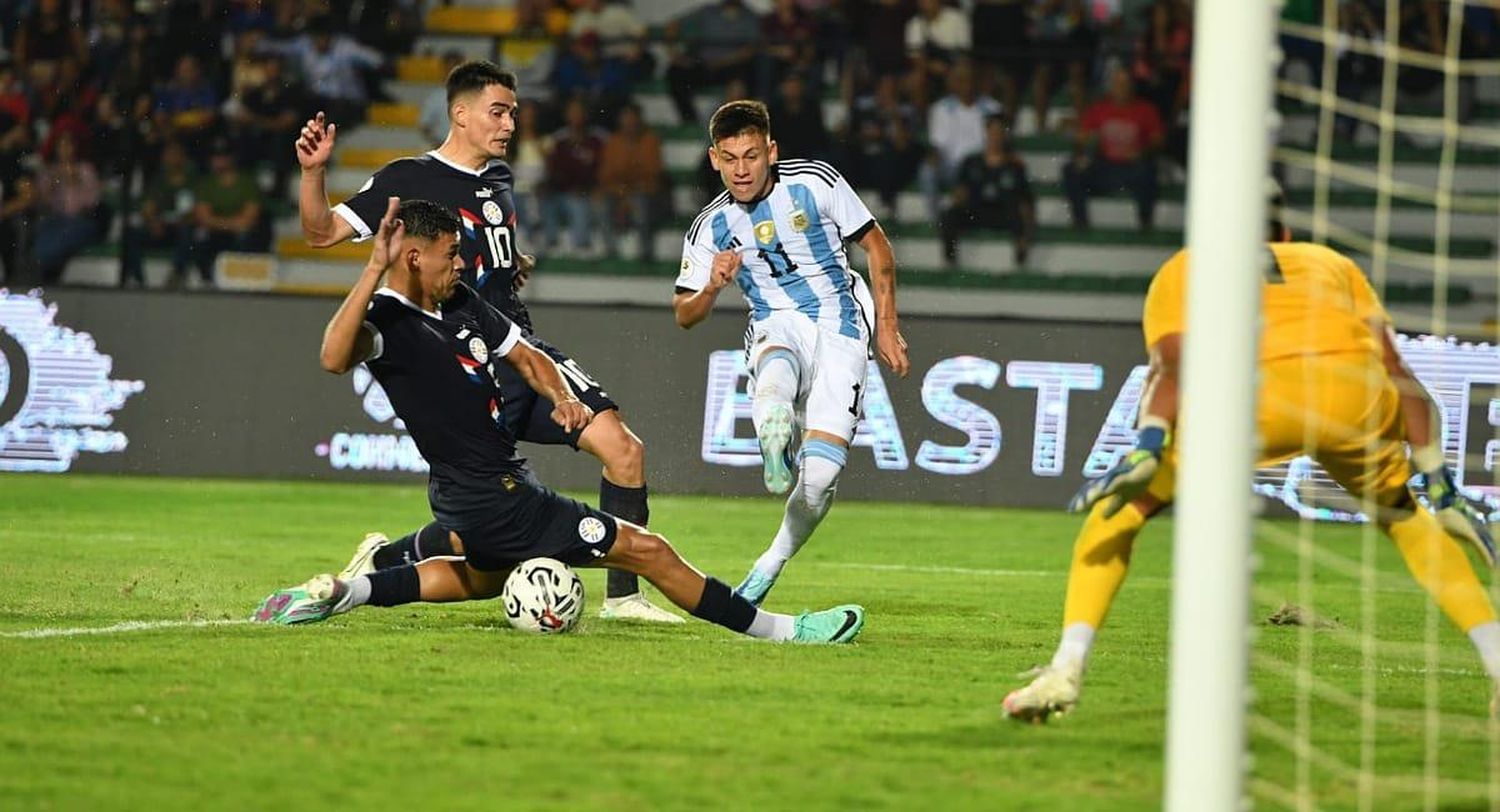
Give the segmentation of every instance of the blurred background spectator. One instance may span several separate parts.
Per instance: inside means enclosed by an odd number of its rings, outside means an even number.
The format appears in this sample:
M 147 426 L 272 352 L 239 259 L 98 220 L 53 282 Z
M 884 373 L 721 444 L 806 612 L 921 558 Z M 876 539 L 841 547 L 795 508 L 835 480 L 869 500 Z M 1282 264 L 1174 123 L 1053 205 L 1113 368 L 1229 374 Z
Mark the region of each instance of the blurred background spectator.
M 1152 104 L 1136 96 L 1133 81 L 1128 71 L 1121 67 L 1111 76 L 1110 96 L 1091 105 L 1084 114 L 1079 127 L 1074 158 L 1064 168 L 1063 180 L 1074 226 L 1084 229 L 1090 228 L 1089 199 L 1091 195 L 1125 192 L 1136 201 L 1138 224 L 1143 231 L 1153 229 L 1158 182 L 1155 154 L 1163 144 L 1164 132 L 1159 113 Z
M 558 230 L 565 220 L 568 227 L 573 252 L 590 256 L 596 251 L 593 236 L 600 163 L 603 150 L 603 140 L 597 130 L 590 125 L 587 107 L 580 99 L 574 98 L 565 104 L 564 126 L 549 139 L 549 151 L 546 157 L 546 175 L 542 190 L 542 203 L 546 245 L 549 250 L 559 246 Z
M 950 207 L 944 212 L 939 226 L 945 262 L 950 269 L 958 265 L 958 241 L 962 231 L 977 228 L 1008 231 L 1014 239 L 1014 261 L 1018 267 L 1026 264 L 1036 230 L 1035 201 L 1025 163 L 1014 153 L 1008 140 L 1006 123 L 1002 117 L 994 116 L 986 121 L 984 150 L 965 159 L 959 168 Z
M 604 221 L 603 228 L 607 257 L 619 257 L 618 236 L 621 230 L 634 227 L 639 244 L 639 261 L 654 262 L 654 234 L 663 209 L 670 210 L 670 205 L 664 205 L 664 166 L 661 141 L 658 135 L 644 124 L 639 105 L 628 103 L 619 110 L 617 127 L 605 143 L 598 171 Z
M 102 201 L 102 185 L 97 170 L 93 164 L 80 156 L 77 145 L 71 134 L 64 134 L 53 144 L 52 152 L 37 180 L 41 216 L 36 231 L 35 243 L 36 259 L 44 283 L 51 284 L 60 279 L 69 259 L 98 238 L 100 231 L 100 205 Z
M 263 205 L 262 194 L 255 182 L 240 171 L 233 150 L 227 142 L 219 142 L 212 148 L 208 175 L 196 184 L 193 195 L 191 254 L 205 286 L 213 285 L 213 265 L 219 254 L 225 251 L 263 251 L 267 249 L 267 235 L 262 223 Z M 173 277 L 180 284 L 182 277 Z

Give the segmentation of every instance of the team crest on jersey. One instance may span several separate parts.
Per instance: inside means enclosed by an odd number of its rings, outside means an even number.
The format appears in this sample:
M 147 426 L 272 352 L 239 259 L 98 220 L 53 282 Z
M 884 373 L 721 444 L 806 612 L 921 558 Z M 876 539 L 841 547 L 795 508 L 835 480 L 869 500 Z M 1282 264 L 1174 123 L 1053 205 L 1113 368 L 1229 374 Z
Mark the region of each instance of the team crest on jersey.
M 757 241 L 761 243 L 769 243 L 775 239 L 776 233 L 774 221 L 766 220 L 754 224 L 753 229 Z
M 805 212 L 799 209 L 792 212 L 790 216 L 790 222 L 795 231 L 801 232 L 806 230 L 809 224 L 808 218 Z
M 471 338 L 468 344 L 468 348 L 471 355 L 480 363 L 485 363 L 488 359 L 489 353 L 488 348 L 482 338 L 476 336 Z
M 592 516 L 586 516 L 579 522 L 578 531 L 581 538 L 588 544 L 596 544 L 604 539 L 606 532 L 605 526 L 601 520 Z
M 481 210 L 484 217 L 491 225 L 501 225 L 504 221 L 504 217 L 503 212 L 499 204 L 492 200 L 488 200 L 483 203 Z

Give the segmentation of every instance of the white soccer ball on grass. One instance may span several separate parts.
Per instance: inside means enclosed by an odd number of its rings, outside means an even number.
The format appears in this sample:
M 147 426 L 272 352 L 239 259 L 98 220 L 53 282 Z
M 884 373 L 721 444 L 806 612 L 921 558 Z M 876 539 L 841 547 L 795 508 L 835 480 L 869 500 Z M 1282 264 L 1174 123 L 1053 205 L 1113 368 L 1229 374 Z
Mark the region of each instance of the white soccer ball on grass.
M 561 634 L 574 628 L 582 614 L 584 603 L 584 588 L 581 580 L 569 566 L 555 559 L 540 557 L 527 560 L 516 567 L 507 578 L 502 594 L 502 600 L 509 623 L 517 629 L 538 634 Z

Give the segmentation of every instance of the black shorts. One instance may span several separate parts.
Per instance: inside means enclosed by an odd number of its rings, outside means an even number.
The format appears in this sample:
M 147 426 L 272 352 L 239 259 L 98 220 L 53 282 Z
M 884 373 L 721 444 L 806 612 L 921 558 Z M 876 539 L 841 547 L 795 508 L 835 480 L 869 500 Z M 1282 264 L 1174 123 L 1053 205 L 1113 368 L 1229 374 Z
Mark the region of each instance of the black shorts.
M 550 418 L 554 405 L 550 400 L 534 391 L 510 364 L 499 364 L 498 370 L 505 403 L 504 412 L 509 427 L 518 440 L 543 445 L 568 445 L 577 450 L 581 430 L 565 431 Z M 562 351 L 535 336 L 527 336 L 528 342 L 551 357 L 561 367 L 564 379 L 577 396 L 597 414 L 610 410 L 617 410 L 618 406 L 595 380 Z
M 573 566 L 591 566 L 610 551 L 619 531 L 615 518 L 580 502 L 560 495 L 541 484 L 529 471 L 496 477 L 493 482 L 461 481 L 436 475 L 429 480 L 429 499 L 437 524 L 459 535 L 467 562 L 480 571 L 503 571 L 533 557 L 551 557 Z

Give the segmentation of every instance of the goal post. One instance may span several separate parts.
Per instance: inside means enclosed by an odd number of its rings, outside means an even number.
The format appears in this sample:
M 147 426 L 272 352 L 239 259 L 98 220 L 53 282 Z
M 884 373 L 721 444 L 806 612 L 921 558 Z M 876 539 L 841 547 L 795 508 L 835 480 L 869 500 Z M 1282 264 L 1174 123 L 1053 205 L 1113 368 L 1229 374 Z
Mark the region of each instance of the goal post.
M 1253 468 L 1255 441 L 1255 371 L 1262 246 L 1265 240 L 1265 184 L 1269 167 L 1274 19 L 1280 4 L 1271 0 L 1196 0 L 1187 202 L 1188 285 L 1179 428 L 1180 468 L 1175 511 L 1164 806 L 1173 812 L 1238 809 L 1245 786 Z

